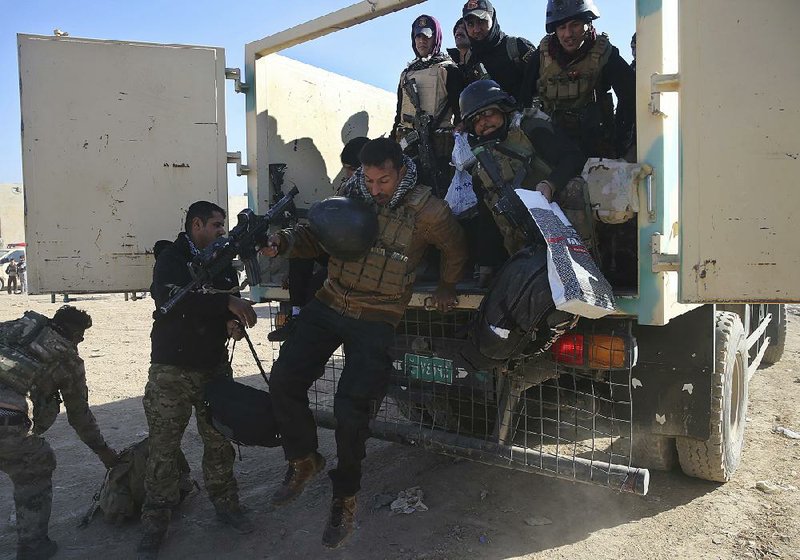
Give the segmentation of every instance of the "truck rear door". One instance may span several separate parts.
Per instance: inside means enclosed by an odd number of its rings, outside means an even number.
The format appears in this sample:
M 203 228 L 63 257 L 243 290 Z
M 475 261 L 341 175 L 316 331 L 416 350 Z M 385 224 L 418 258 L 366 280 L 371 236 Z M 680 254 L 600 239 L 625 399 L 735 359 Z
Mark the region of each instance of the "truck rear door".
M 679 5 L 679 79 L 681 159 L 680 237 L 681 243 L 680 302 L 783 302 L 800 300 L 800 256 L 797 226 L 791 217 L 800 215 L 800 195 L 796 185 L 800 172 L 800 80 L 797 58 L 800 48 L 800 37 L 795 28 L 800 11 L 796 0 L 757 2 L 749 0 L 680 0 Z
M 134 291 L 149 287 L 153 266 L 152 246 L 158 239 L 173 239 L 183 228 L 183 215 L 188 205 L 197 200 L 208 200 L 227 207 L 226 148 L 224 101 L 225 60 L 222 48 L 153 44 L 19 34 L 18 38 L 29 289 L 31 293 L 63 292 L 68 293 Z

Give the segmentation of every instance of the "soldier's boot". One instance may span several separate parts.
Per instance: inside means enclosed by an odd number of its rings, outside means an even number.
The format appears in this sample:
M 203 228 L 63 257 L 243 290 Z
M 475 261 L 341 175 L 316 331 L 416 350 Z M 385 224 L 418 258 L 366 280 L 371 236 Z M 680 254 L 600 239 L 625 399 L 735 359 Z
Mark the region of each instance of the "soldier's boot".
M 240 534 L 248 534 L 253 532 L 255 527 L 251 520 L 247 517 L 240 505 L 237 503 L 224 503 L 222 504 L 215 504 L 216 515 L 219 521 L 231 527 Z
M 143 533 L 137 548 L 137 560 L 156 560 L 160 549 L 166 537 L 168 525 L 160 520 L 158 522 L 142 519 Z
M 51 558 L 56 554 L 58 547 L 56 543 L 47 537 L 31 543 L 27 543 L 22 545 L 18 545 L 17 550 L 17 560 L 43 560 Z
M 329 548 L 336 548 L 342 545 L 353 532 L 355 524 L 355 516 L 357 508 L 356 496 L 349 496 L 347 497 L 334 497 L 332 502 L 330 516 L 324 531 L 322 539 L 323 545 Z
M 274 494 L 271 499 L 271 503 L 276 506 L 284 505 L 292 501 L 302 493 L 306 485 L 318 474 L 325 468 L 326 461 L 324 457 L 315 451 L 310 455 L 300 459 L 289 461 L 289 465 L 283 483 Z

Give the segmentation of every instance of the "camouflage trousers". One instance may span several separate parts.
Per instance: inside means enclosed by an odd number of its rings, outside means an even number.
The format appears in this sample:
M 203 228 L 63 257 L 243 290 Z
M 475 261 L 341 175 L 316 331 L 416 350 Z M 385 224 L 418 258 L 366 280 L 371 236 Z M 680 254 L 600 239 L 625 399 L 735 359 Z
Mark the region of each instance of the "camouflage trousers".
M 226 362 L 214 372 L 161 364 L 151 364 L 143 401 L 149 428 L 149 455 L 146 468 L 145 485 L 146 496 L 142 511 L 142 522 L 162 528 L 169 522 L 172 508 L 178 505 L 180 500 L 179 482 L 180 478 L 179 453 L 182 438 L 194 407 L 198 431 L 204 445 L 202 466 L 206 490 L 215 507 L 226 509 L 238 503 L 238 489 L 233 473 L 235 454 L 232 444 L 211 425 L 207 407 L 203 401 L 204 385 L 218 375 L 230 375 L 230 368 Z
M 31 434 L 27 426 L 1 426 L 0 431 L 0 471 L 7 473 L 13 484 L 17 523 L 18 545 L 33 544 L 47 537 L 52 501 L 52 474 L 56 466 L 55 456 L 50 446 L 42 437 Z

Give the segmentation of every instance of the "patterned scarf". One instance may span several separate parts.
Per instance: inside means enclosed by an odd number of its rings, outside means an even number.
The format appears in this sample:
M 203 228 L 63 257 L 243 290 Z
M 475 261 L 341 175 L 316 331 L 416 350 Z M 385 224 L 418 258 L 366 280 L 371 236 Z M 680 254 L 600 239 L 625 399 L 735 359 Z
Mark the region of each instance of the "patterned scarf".
M 423 70 L 435 65 L 443 63 L 446 64 L 451 64 L 455 65 L 455 63 L 447 52 L 439 53 L 424 59 L 417 58 L 408 64 L 407 69 L 408 72 Z
M 404 196 L 416 186 L 417 182 L 417 170 L 416 165 L 411 158 L 407 156 L 403 156 L 403 164 L 406 168 L 406 174 L 401 180 L 387 207 L 392 209 L 398 206 Z M 366 185 L 362 165 L 347 182 L 342 189 L 344 196 L 359 198 L 369 202 L 377 206 Z
M 186 239 L 187 240 L 191 255 L 194 257 L 199 255 L 201 252 L 194 244 L 189 235 L 184 232 L 182 232 Z

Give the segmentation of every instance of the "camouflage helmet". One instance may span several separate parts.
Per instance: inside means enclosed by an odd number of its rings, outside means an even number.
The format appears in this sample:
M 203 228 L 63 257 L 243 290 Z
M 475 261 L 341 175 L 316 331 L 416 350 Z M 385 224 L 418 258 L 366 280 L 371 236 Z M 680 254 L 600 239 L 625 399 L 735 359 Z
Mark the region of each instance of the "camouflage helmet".
M 479 80 L 468 85 L 462 92 L 459 99 L 460 111 L 463 119 L 469 124 L 469 120 L 482 110 L 490 106 L 495 105 L 499 106 L 502 111 L 512 111 L 516 106 L 516 101 L 513 96 L 502 90 L 498 83 L 492 80 Z
M 328 198 L 312 205 L 308 213 L 309 227 L 321 245 L 331 256 L 346 261 L 358 260 L 366 255 L 373 246 L 378 235 L 378 224 L 377 215 L 373 207 L 368 203 L 359 199 L 338 196 Z
M 560 24 L 573 19 L 582 19 L 587 22 L 600 18 L 600 12 L 593 0 L 548 0 L 546 15 L 546 33 L 553 33 Z

